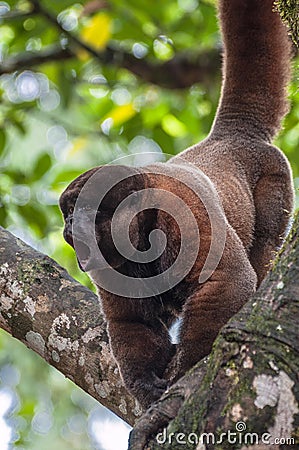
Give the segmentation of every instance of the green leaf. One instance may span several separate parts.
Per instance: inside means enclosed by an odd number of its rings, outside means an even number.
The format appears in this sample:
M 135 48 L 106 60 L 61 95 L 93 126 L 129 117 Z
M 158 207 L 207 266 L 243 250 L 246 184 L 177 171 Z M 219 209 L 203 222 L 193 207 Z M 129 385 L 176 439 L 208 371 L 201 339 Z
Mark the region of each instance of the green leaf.
M 18 206 L 17 208 L 18 212 L 36 234 L 39 237 L 43 237 L 46 235 L 49 221 L 45 210 L 32 204 L 28 204 L 24 206 Z
M 52 183 L 52 187 L 56 186 L 63 183 L 69 183 L 79 176 L 84 170 L 84 168 L 81 169 L 83 170 L 68 170 L 60 172 L 57 175 L 54 179 Z
M 45 153 L 44 154 L 40 156 L 35 165 L 32 172 L 32 176 L 30 178 L 30 182 L 34 182 L 40 179 L 48 172 L 52 165 L 52 160 L 49 154 Z
M 162 120 L 162 127 L 164 131 L 168 134 L 173 137 L 178 137 L 185 136 L 188 132 L 186 125 L 175 117 L 175 116 L 171 114 L 166 114 Z
M 4 227 L 6 226 L 7 212 L 7 210 L 5 206 L 0 206 L 0 225 Z
M 0 128 L 0 157 L 1 155 L 4 151 L 6 143 L 6 134 L 4 130 L 5 129 Z

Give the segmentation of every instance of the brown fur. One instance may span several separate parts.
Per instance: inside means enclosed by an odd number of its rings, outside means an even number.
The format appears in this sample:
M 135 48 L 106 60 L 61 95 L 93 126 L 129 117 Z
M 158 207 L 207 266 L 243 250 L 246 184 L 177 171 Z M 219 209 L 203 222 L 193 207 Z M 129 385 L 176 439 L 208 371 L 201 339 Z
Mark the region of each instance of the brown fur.
M 95 266 L 90 273 L 98 287 L 108 326 L 111 346 L 127 388 L 146 406 L 159 397 L 169 381 L 173 382 L 201 358 L 209 353 L 219 330 L 227 321 L 247 300 L 266 275 L 275 251 L 279 247 L 286 232 L 293 205 L 293 191 L 289 164 L 281 152 L 270 143 L 287 109 L 285 89 L 289 75 L 290 45 L 286 30 L 273 8 L 273 0 L 221 0 L 219 9 L 224 45 L 224 76 L 221 99 L 213 127 L 207 139 L 179 155 L 202 170 L 213 183 L 221 200 L 226 218 L 227 237 L 222 257 L 215 271 L 203 285 L 198 284 L 198 278 L 210 247 L 211 239 L 211 227 L 205 206 L 192 190 L 170 177 L 179 178 L 181 169 L 176 156 L 163 166 L 165 175 L 157 175 L 156 170 L 161 164 L 149 166 L 148 170 L 119 167 L 103 167 L 101 180 L 104 184 L 112 170 L 127 171 L 130 177 L 110 191 L 96 219 L 96 233 L 98 246 L 109 263 L 123 273 L 135 276 L 156 275 L 172 265 L 177 256 L 180 244 L 179 230 L 173 218 L 157 208 L 141 212 L 130 225 L 130 235 L 133 245 L 141 251 L 149 248 L 148 235 L 151 230 L 159 228 L 167 234 L 167 248 L 157 262 L 143 265 L 126 260 L 116 252 L 111 238 L 110 225 L 115 207 L 129 192 L 154 187 L 175 193 L 187 203 L 196 219 L 200 233 L 200 249 L 193 267 L 185 278 L 172 289 L 160 295 L 142 299 L 125 298 L 109 293 L 100 287 L 102 274 Z M 60 204 L 66 222 L 65 239 L 73 246 L 72 209 L 85 182 L 95 172 L 97 167 L 75 179 L 61 196 Z M 178 314 L 182 316 L 179 344 L 171 345 L 168 330 Z M 82 213 L 82 233 L 88 233 L 88 213 Z M 191 247 L 195 242 L 196 236 L 191 231 L 188 237 Z M 216 195 L 213 200 L 220 215 L 222 210 Z M 125 224 L 126 214 L 124 210 L 123 219 Z

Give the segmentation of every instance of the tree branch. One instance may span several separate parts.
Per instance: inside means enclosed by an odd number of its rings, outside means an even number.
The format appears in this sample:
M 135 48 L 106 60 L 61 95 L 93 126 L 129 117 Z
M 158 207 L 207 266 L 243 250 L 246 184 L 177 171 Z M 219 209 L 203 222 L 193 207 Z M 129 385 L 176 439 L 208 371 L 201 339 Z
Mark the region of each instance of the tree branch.
M 64 60 L 74 57 L 74 54 L 67 48 L 63 48 L 58 45 L 47 46 L 44 50 L 37 52 L 27 52 L 18 54 L 14 57 L 9 58 L 1 64 L 0 71 L 0 75 L 7 73 L 12 73 L 16 71 L 20 71 L 35 66 L 53 61 L 57 61 Z
M 151 62 L 145 59 L 137 59 L 132 54 L 109 48 L 108 47 L 102 56 L 103 63 L 112 64 L 118 67 L 124 67 L 141 78 L 146 82 L 156 84 L 164 88 L 177 89 L 187 88 L 196 83 L 201 83 L 208 87 L 214 84 L 216 79 L 220 77 L 220 72 L 221 60 L 220 51 L 215 49 L 192 57 L 192 55 L 186 56 L 186 52 L 183 54 L 177 54 L 170 60 L 163 63 Z
M 10 11 L 6 12 L 8 13 L 3 14 L 0 16 L 1 20 L 11 21 L 14 20 L 23 20 L 27 18 L 25 17 L 32 17 L 32 16 L 34 13 L 34 9 L 25 12 L 21 10 L 16 9 L 18 10 Z
M 141 413 L 141 409 L 134 398 L 128 394 L 123 385 L 114 359 L 109 348 L 105 324 L 97 297 L 89 290 L 71 278 L 65 270 L 48 257 L 36 251 L 0 227 L 0 327 L 5 330 L 36 352 L 44 359 L 92 396 L 127 422 L 133 424 Z
M 24 54 L 4 61 L 3 66 L 0 70 L 0 74 L 19 70 L 41 64 L 50 60 L 58 60 L 63 59 L 63 53 L 65 50 L 65 57 L 69 58 L 76 56 L 78 48 L 82 48 L 95 58 L 99 63 L 125 68 L 139 77 L 144 81 L 159 85 L 166 88 L 186 88 L 191 86 L 196 83 L 201 83 L 208 86 L 215 82 L 215 78 L 219 77 L 221 61 L 219 50 L 212 50 L 196 55 L 176 54 L 172 60 L 161 63 L 154 62 L 144 58 L 139 60 L 134 55 L 115 46 L 109 45 L 103 52 L 99 52 L 72 33 L 64 29 L 55 16 L 48 11 L 39 0 L 30 0 L 33 7 L 33 13 L 41 15 L 62 33 L 66 36 L 69 42 L 66 49 L 62 49 L 55 54 L 54 50 L 47 56 L 47 49 L 39 56 L 31 53 L 26 57 Z
M 184 440 L 184 448 L 193 449 L 232 448 L 231 443 L 243 445 L 242 449 L 248 448 L 246 444 L 257 444 L 248 447 L 253 450 L 288 448 L 298 448 L 299 414 L 299 393 L 298 389 L 299 353 L 299 214 L 297 214 L 291 233 L 276 261 L 276 265 L 264 281 L 254 297 L 228 323 L 222 330 L 214 344 L 212 352 L 207 361 L 200 361 L 180 382 L 190 391 L 185 395 L 180 389 L 179 398 L 175 386 L 165 395 L 138 421 L 130 436 L 130 450 L 160 449 L 163 441 L 163 450 L 181 449 Z M 287 446 L 268 445 L 278 439 Z M 228 441 L 229 432 L 232 436 L 237 437 L 238 441 Z M 156 436 L 159 431 L 160 436 L 158 441 Z

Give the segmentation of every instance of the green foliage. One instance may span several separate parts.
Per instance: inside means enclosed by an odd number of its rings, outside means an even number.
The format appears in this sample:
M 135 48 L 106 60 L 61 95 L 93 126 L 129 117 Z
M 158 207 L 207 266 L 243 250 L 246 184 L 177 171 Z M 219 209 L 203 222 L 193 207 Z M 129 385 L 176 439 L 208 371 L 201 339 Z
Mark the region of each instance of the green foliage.
M 62 218 L 57 204 L 60 193 L 77 175 L 91 167 L 140 150 L 141 135 L 148 151 L 159 149 L 169 154 L 175 154 L 205 137 L 211 126 L 219 95 L 219 83 L 196 84 L 185 90 L 171 90 L 147 83 L 127 69 L 121 67 L 121 51 L 132 53 L 140 60 L 151 63 L 164 62 L 179 54 L 189 54 L 192 61 L 202 52 L 207 52 L 220 46 L 213 0 L 166 0 L 158 4 L 149 0 L 136 0 L 100 2 L 97 12 L 92 10 L 90 1 L 57 0 L 39 2 L 54 18 L 58 16 L 60 27 L 40 13 L 32 13 L 32 5 L 29 0 L 8 0 L 0 3 L 0 22 L 1 60 L 15 68 L 0 76 L 0 223 L 32 245 L 53 257 L 80 281 L 91 287 L 88 278 L 79 271 L 73 251 L 62 239 Z M 49 448 L 88 450 L 94 448 L 85 431 L 78 435 L 69 424 L 72 417 L 80 417 L 85 424 L 94 402 L 88 400 L 54 371 L 22 346 L 0 333 L 0 389 L 9 386 L 16 392 L 17 403 L 11 418 L 16 435 L 15 448 L 45 450 Z M 298 71 L 295 70 L 293 83 L 290 88 L 291 110 L 284 123 L 284 128 L 276 143 L 285 151 L 292 165 L 295 180 L 299 187 L 299 106 Z M 107 64 L 84 50 L 71 39 L 73 35 L 101 52 L 108 46 L 116 51 L 113 64 Z M 45 407 L 53 427 L 43 435 L 34 429 L 34 416 Z M 12 386 L 3 375 L 5 367 L 15 373 L 18 381 Z M 44 57 L 44 64 L 33 64 L 33 57 L 53 52 L 52 56 Z M 58 58 L 58 52 L 67 48 L 71 51 Z M 102 29 L 92 29 L 99 22 Z M 74 396 L 81 399 L 78 404 L 73 400 Z M 173 77 L 169 71 L 164 77 Z

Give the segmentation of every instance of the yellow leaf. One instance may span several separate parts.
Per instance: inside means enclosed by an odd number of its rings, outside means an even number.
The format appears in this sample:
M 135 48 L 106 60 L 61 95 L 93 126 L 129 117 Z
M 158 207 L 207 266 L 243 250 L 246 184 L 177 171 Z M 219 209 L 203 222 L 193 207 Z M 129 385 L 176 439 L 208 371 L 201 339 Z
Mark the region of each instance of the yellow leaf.
M 99 50 L 105 49 L 111 37 L 112 33 L 112 20 L 110 16 L 105 13 L 101 12 L 94 15 L 82 29 L 80 35 L 83 41 L 87 44 L 91 45 L 94 49 Z M 87 51 L 81 50 L 78 54 L 78 58 L 85 60 L 90 56 Z
M 70 150 L 68 153 L 68 156 L 73 156 L 84 149 L 86 146 L 88 141 L 87 138 L 83 137 L 78 137 L 73 140 L 71 149 Z
M 186 125 L 175 117 L 175 116 L 171 114 L 166 114 L 168 115 L 165 115 L 162 121 L 162 127 L 164 131 L 168 134 L 173 137 L 181 137 L 186 135 L 188 131 L 187 130 Z
M 130 119 L 136 115 L 136 110 L 131 102 L 129 104 L 118 106 L 113 109 L 101 120 L 101 124 L 106 120 L 108 119 L 112 119 L 113 123 L 114 126 L 118 126 L 126 122 Z

